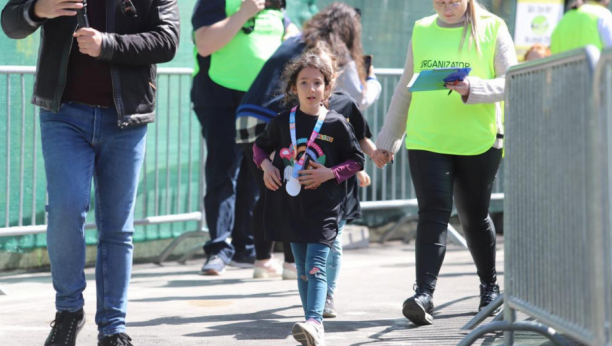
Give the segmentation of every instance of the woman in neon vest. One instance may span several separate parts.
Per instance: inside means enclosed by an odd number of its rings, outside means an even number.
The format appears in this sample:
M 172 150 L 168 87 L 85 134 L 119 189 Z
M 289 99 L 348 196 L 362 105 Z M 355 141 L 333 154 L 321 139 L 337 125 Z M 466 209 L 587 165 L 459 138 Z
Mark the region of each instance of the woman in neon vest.
M 474 0 L 432 0 L 437 14 L 415 22 L 412 41 L 409 45 L 404 72 L 394 94 L 383 128 L 376 142 L 378 149 L 372 158 L 380 168 L 392 160 L 405 133 L 411 173 L 419 205 L 419 216 L 416 245 L 416 294 L 403 303 L 403 314 L 413 323 L 423 325 L 433 323 L 433 294 L 446 249 L 446 232 L 454 198 L 470 252 L 475 262 L 481 283 L 479 309 L 483 308 L 499 295 L 495 264 L 495 230 L 488 212 L 492 185 L 502 158 L 503 134 L 503 116 L 501 104 L 504 98 L 505 73 L 517 60 L 512 39 L 503 20 L 488 12 Z M 467 80 L 447 86 L 449 90 L 409 93 L 407 86 L 414 74 L 426 69 L 455 66 L 473 68 Z

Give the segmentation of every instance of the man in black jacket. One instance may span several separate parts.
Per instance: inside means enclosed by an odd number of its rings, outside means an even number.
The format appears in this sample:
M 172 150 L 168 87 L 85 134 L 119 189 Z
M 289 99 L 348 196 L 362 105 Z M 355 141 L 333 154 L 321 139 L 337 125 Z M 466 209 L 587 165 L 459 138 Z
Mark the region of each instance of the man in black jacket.
M 156 70 L 155 64 L 170 61 L 176 52 L 179 38 L 179 24 L 177 0 L 89 0 L 87 7 L 90 28 L 77 28 L 76 11 L 83 9 L 83 0 L 9 0 L 2 11 L 1 24 L 6 35 L 15 39 L 25 38 L 41 27 L 41 43 L 32 103 L 41 107 L 40 120 L 42 145 L 47 181 L 48 199 L 48 219 L 47 242 L 56 297 L 56 317 L 44 346 L 75 345 L 77 334 L 85 323 L 83 292 L 86 285 L 84 273 L 85 257 L 84 224 L 89 205 L 92 176 L 95 184 L 96 220 L 99 235 L 96 271 L 98 345 L 132 346 L 125 330 L 128 282 L 131 276 L 133 217 L 138 178 L 145 150 L 146 124 L 154 120 Z

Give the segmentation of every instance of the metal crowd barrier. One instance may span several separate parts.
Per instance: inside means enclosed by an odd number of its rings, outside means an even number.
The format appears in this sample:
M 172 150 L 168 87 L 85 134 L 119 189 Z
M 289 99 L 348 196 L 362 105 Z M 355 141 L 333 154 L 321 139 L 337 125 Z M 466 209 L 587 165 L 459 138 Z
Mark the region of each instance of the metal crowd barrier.
M 586 345 L 593 346 L 609 345 L 610 282 L 609 171 L 609 125 L 612 72 L 608 65 L 612 59 L 606 58 L 606 68 L 599 66 L 602 88 L 593 84 L 599 52 L 595 47 L 589 47 L 557 55 L 550 58 L 513 67 L 506 76 L 506 166 L 504 171 L 506 187 L 505 200 L 505 278 L 503 321 L 495 321 L 480 327 L 468 335 L 459 345 L 469 345 L 485 333 L 503 329 L 505 345 L 514 345 L 514 330 L 529 330 L 546 336 L 557 345 L 567 345 L 556 330 Z M 594 88 L 599 89 L 607 108 L 600 114 L 594 110 Z M 517 310 L 534 318 L 539 322 L 516 322 Z
M 203 205 L 202 196 L 204 192 L 203 168 L 205 151 L 198 121 L 192 113 L 189 90 L 191 83 L 192 68 L 158 68 L 156 122 L 148 126 L 146 153 L 142 169 L 134 225 L 157 225 L 193 221 L 197 222 L 196 233 L 204 231 Z M 1 66 L 0 75 L 5 75 L 6 118 L 6 166 L 0 181 L 4 181 L 5 197 L 4 224 L 0 229 L 0 237 L 10 237 L 46 233 L 47 218 L 43 208 L 47 201 L 44 196 L 44 168 L 42 162 L 39 136 L 38 117 L 39 109 L 30 104 L 31 87 L 26 89 L 26 84 L 32 86 L 35 67 Z M 97 228 L 90 217 L 85 229 Z M 11 122 L 16 116 L 15 112 L 20 112 L 17 125 Z M 14 90 L 13 85 L 17 79 L 20 84 L 20 90 Z M 19 165 L 18 175 L 12 165 Z M 28 200 L 30 205 L 25 205 L 24 199 Z M 19 155 L 14 154 L 17 147 Z

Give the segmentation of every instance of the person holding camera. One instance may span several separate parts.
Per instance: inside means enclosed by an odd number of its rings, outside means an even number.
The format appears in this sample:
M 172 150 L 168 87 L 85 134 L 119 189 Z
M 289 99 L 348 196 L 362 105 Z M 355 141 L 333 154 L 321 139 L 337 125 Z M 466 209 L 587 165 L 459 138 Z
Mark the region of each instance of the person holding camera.
M 415 294 L 404 302 L 402 310 L 405 317 L 417 325 L 433 324 L 433 295 L 446 250 L 446 235 L 454 199 L 470 253 L 473 257 L 481 284 L 479 310 L 487 306 L 500 294 L 496 273 L 496 242 L 494 225 L 488 213 L 492 186 L 502 158 L 503 138 L 503 115 L 501 103 L 504 99 L 506 70 L 517 62 L 514 44 L 504 21 L 481 7 L 477 0 L 432 0 L 436 14 L 419 20 L 415 24 L 411 42 L 408 47 L 405 67 L 392 99 L 383 127 L 376 141 L 377 149 L 372 158 L 380 168 L 393 160 L 393 155 L 398 151 L 405 133 L 411 174 L 419 207 L 415 255 L 416 259 L 416 275 Z M 411 93 L 406 86 L 415 74 L 432 67 L 470 66 L 472 72 L 465 80 L 445 85 L 446 90 Z
M 56 299 L 57 312 L 45 346 L 74 346 L 79 332 L 85 324 L 83 291 L 86 285 L 84 272 L 86 253 L 84 226 L 89 205 L 91 185 L 93 176 L 96 196 L 95 210 L 98 233 L 98 247 L 96 271 L 98 346 L 131 346 L 131 340 L 125 332 L 128 284 L 131 276 L 133 246 L 132 242 L 134 209 L 139 175 L 145 151 L 146 124 L 154 121 L 156 64 L 173 60 L 179 41 L 179 14 L 176 0 L 155 0 L 90 1 L 87 10 L 90 27 L 77 27 L 77 12 L 83 12 L 84 0 L 9 0 L 2 11 L 1 24 L 6 36 L 22 40 L 41 28 L 41 40 L 32 103 L 41 107 L 40 120 L 42 146 L 47 182 L 48 202 L 46 209 L 48 213 L 47 244 Z
M 202 275 L 221 275 L 229 263 L 241 267 L 252 267 L 255 260 L 255 252 L 251 229 L 253 208 L 258 195 L 258 188 L 243 159 L 242 149 L 235 141 L 236 134 L 235 113 L 243 95 L 249 88 L 264 64 L 281 43 L 289 25 L 283 10 L 285 0 L 199 0 L 196 4 L 192 18 L 197 57 L 197 65 L 191 93 L 194 109 L 200 122 L 208 153 L 205 167 L 206 193 L 204 199 L 205 213 L 210 239 L 203 247 L 207 257 L 201 271 Z M 231 236 L 231 244 L 226 241 Z

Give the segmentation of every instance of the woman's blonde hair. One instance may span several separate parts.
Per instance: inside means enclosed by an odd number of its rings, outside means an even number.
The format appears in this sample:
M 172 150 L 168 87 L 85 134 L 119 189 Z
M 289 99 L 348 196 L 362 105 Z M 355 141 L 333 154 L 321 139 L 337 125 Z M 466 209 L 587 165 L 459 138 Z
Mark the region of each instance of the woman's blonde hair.
M 479 3 L 475 0 L 468 0 L 468 5 L 465 16 L 464 27 L 462 38 L 459 48 L 460 53 L 464 47 L 466 36 L 467 38 L 469 32 L 468 46 L 471 47 L 475 45 L 477 52 L 481 55 L 481 51 L 479 39 L 480 20 L 482 16 L 488 16 L 493 15 L 488 11 Z

